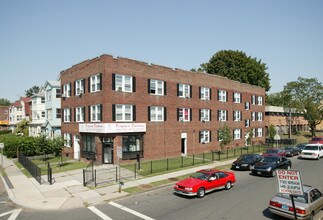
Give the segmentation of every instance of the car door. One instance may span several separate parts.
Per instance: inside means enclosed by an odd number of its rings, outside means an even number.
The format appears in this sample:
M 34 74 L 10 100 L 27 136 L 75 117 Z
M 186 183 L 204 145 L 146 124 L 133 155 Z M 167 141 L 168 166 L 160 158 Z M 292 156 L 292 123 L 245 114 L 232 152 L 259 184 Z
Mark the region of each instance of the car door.
M 209 177 L 205 184 L 205 187 L 207 191 L 210 190 L 215 189 L 213 188 L 217 188 L 218 182 L 218 178 L 219 180 L 217 173 L 211 173 Z
M 322 195 L 320 191 L 316 189 L 314 189 L 309 192 L 309 199 L 311 210 L 312 211 L 314 211 L 316 213 L 320 211 L 323 207 L 323 199 Z

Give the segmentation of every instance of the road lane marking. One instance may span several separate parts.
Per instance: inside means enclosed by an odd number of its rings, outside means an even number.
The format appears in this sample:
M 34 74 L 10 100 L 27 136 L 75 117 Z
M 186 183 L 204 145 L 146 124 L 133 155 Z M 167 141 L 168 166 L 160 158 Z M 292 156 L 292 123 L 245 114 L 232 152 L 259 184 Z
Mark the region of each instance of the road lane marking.
M 106 215 L 102 212 L 93 206 L 91 206 L 87 208 L 89 209 L 94 213 L 104 220 L 112 220 L 112 218 L 110 218 L 110 217 Z
M 133 210 L 123 206 L 119 204 L 113 202 L 109 202 L 109 204 L 120 209 L 130 213 L 139 217 L 146 220 L 154 220 L 154 219 L 150 217 L 145 215 Z
M 15 220 L 18 216 L 22 209 L 16 209 L 3 213 L 1 213 L 0 216 L 1 217 L 11 214 L 9 218 L 7 219 L 10 220 Z

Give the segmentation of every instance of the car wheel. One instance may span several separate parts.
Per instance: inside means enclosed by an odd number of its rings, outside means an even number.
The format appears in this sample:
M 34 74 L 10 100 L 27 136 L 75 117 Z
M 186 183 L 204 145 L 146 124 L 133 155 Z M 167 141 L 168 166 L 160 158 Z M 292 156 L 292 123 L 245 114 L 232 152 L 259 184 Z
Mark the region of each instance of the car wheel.
M 197 197 L 199 198 L 203 198 L 205 195 L 205 189 L 203 188 L 199 188 L 197 192 Z
M 320 159 L 320 155 L 318 155 L 317 160 L 319 160 Z
M 231 181 L 228 181 L 225 186 L 226 191 L 227 190 L 230 190 L 232 186 L 232 185 Z
M 276 174 L 275 170 L 272 170 L 271 172 L 271 176 L 274 177 L 276 176 Z

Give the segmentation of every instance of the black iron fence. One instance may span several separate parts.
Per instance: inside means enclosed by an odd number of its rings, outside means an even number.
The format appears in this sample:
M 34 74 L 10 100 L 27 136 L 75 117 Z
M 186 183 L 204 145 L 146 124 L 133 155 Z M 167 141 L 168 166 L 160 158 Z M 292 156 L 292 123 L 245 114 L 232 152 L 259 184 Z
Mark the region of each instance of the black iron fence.
M 18 160 L 21 165 L 30 173 L 30 175 L 34 177 L 39 184 L 42 184 L 41 173 L 41 168 L 34 164 L 31 160 L 21 153 L 19 151 L 18 156 Z
M 50 184 L 51 186 L 53 184 L 52 169 L 49 162 L 48 161 L 47 168 L 47 177 L 48 181 Z
M 83 170 L 83 186 L 85 186 L 91 183 L 94 183 L 94 186 L 96 186 L 96 169 L 95 171 L 93 167 L 94 165 L 94 161 L 92 160 L 90 164 L 84 169 Z

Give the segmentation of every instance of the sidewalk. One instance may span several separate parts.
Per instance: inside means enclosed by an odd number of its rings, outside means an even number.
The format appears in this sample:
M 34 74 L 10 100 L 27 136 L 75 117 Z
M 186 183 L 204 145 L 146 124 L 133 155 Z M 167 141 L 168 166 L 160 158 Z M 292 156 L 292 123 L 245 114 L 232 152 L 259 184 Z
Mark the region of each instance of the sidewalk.
M 70 209 L 90 206 L 102 203 L 109 200 L 125 196 L 129 193 L 123 191 L 119 193 L 119 185 L 117 184 L 111 185 L 106 187 L 91 189 L 83 186 L 83 181 L 82 170 L 76 170 L 67 172 L 52 174 L 56 181 L 52 186 L 47 183 L 41 185 L 33 178 L 27 178 L 16 166 L 13 161 L 3 156 L 3 167 L 7 176 L 0 175 L 8 194 L 9 198 L 15 203 L 23 207 L 39 210 L 47 210 Z M 234 159 L 221 162 L 216 162 L 206 165 L 151 177 L 143 178 L 130 181 L 124 183 L 123 189 L 151 183 L 158 181 L 176 177 L 194 172 L 199 169 L 207 169 L 232 163 Z

